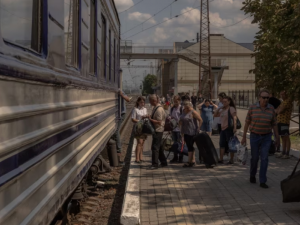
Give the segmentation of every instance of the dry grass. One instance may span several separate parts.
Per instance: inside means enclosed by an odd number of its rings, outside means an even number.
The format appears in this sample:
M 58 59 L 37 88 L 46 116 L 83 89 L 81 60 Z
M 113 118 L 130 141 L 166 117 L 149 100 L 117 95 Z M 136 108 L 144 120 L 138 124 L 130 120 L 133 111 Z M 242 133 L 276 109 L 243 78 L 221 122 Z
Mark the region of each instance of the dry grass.
M 289 137 L 291 138 L 291 148 L 293 149 L 300 150 L 300 137 L 298 134 L 297 136 L 293 136 Z

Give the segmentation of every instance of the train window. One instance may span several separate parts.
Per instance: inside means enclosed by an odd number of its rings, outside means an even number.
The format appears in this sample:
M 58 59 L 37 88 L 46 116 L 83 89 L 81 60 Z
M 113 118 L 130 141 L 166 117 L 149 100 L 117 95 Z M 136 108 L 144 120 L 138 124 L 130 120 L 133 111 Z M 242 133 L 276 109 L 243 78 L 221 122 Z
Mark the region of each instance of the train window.
M 90 0 L 91 5 L 90 10 L 90 72 L 91 74 L 95 74 L 95 46 L 96 48 L 95 39 L 95 25 L 96 21 L 95 8 L 95 2 L 94 0 Z
M 102 78 L 106 78 L 106 56 L 105 58 L 106 52 L 106 22 L 104 17 L 102 15 L 102 24 L 101 29 L 102 27 L 101 36 L 101 57 L 102 61 L 101 62 L 102 74 Z
M 4 41 L 9 43 L 31 49 L 37 52 L 41 52 L 41 22 L 42 0 L 13 0 L 15 1 L 0 0 L 1 10 L 0 15 L 1 31 Z
M 112 68 L 112 54 L 111 50 L 112 52 L 111 43 L 111 30 L 109 30 L 109 79 L 111 82 L 112 71 L 111 66 Z
M 71 66 L 77 67 L 78 63 L 78 31 L 79 33 L 78 26 L 78 0 L 64 0 L 64 21 L 65 43 L 65 63 Z
M 114 39 L 113 50 L 113 70 L 112 75 L 113 73 L 113 80 L 115 84 L 116 81 L 116 73 L 115 75 L 116 71 L 116 39 Z

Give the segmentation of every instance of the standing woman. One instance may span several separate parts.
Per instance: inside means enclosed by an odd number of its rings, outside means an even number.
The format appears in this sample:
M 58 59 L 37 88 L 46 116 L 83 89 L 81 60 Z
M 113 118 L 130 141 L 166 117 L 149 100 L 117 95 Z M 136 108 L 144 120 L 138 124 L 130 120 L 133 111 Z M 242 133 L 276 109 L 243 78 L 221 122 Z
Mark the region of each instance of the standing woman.
M 220 118 L 221 124 L 220 143 L 219 141 L 220 147 L 220 158 L 219 163 L 223 164 L 223 158 L 225 151 L 226 146 L 228 149 L 228 144 L 229 140 L 233 137 L 236 132 L 237 114 L 235 105 L 233 101 L 230 97 L 227 96 L 223 98 L 223 105 L 222 109 L 218 109 L 215 114 L 215 116 L 219 116 Z M 228 110 L 230 110 L 231 115 L 233 119 L 234 124 L 233 129 L 228 126 Z M 234 153 L 230 152 L 230 160 L 227 164 L 233 164 L 233 161 Z
M 181 132 L 181 136 L 184 137 L 184 141 L 186 144 L 188 148 L 188 163 L 183 166 L 184 167 L 194 167 L 195 165 L 195 153 L 193 145 L 194 143 L 194 136 L 198 133 L 203 121 L 201 117 L 193 108 L 193 106 L 191 102 L 187 101 L 185 101 L 183 105 L 184 107 L 182 114 L 180 118 L 179 124 Z M 198 126 L 197 122 L 198 120 L 199 124 Z
M 201 117 L 203 120 L 202 126 L 201 127 L 201 131 L 202 131 L 206 132 L 210 137 L 212 133 L 212 131 L 213 115 L 213 111 L 219 107 L 216 105 L 211 101 L 207 99 L 203 101 L 198 107 L 201 113 Z
M 226 95 L 224 92 L 220 92 L 222 93 L 219 93 L 218 98 L 219 98 L 218 109 L 221 109 L 223 106 L 223 98 L 227 96 Z M 215 120 L 217 121 L 219 134 L 220 134 L 222 130 L 221 128 L 221 124 L 220 117 L 215 114 L 214 116 L 214 120 Z
M 147 110 L 145 107 L 145 99 L 142 97 L 138 97 L 137 101 L 136 102 L 135 108 L 133 109 L 131 119 L 132 117 L 132 122 L 136 124 L 136 123 L 142 119 L 147 117 L 148 113 L 147 114 Z M 144 141 L 146 140 L 147 136 L 146 134 L 143 134 L 139 136 L 135 136 L 136 140 L 137 138 L 136 155 L 136 161 L 134 161 L 138 163 L 143 162 L 143 149 Z
M 183 108 L 181 105 L 181 100 L 180 96 L 176 95 L 178 96 L 174 96 L 173 101 L 174 101 L 174 105 L 171 109 L 170 112 L 170 116 L 174 119 L 175 119 L 178 124 L 183 110 Z M 174 143 L 177 143 L 181 141 L 182 139 L 180 134 L 180 130 L 178 126 L 172 131 L 172 139 Z M 174 152 L 174 157 L 171 161 L 170 159 L 170 163 L 175 163 L 177 162 L 182 163 L 183 161 L 183 154 L 179 154 L 176 152 Z

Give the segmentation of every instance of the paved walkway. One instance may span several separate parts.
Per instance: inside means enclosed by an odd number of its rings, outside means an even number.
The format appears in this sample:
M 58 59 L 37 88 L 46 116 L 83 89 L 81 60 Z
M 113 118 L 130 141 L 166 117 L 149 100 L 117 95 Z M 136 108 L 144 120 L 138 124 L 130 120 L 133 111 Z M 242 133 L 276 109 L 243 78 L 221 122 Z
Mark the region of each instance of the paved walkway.
M 270 157 L 267 184 L 271 187 L 268 189 L 261 189 L 258 184 L 253 184 L 249 183 L 249 161 L 246 166 L 236 165 L 231 166 L 223 165 L 210 169 L 206 169 L 203 164 L 193 168 L 182 168 L 182 164 L 170 165 L 167 167 L 152 171 L 147 169 L 151 161 L 151 137 L 145 142 L 144 158 L 146 161 L 141 167 L 141 225 L 158 225 L 176 224 L 180 225 L 199 224 L 300 224 L 300 203 L 293 203 L 283 204 L 281 198 L 280 181 L 286 178 L 291 172 L 296 163 L 296 159 L 283 160 Z M 218 149 L 218 136 L 211 138 Z

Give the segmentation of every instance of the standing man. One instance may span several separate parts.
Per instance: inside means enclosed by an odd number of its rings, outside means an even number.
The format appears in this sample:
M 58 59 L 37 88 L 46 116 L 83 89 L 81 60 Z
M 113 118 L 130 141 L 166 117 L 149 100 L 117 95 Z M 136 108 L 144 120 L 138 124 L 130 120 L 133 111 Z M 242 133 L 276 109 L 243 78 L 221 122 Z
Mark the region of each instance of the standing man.
M 122 152 L 122 147 L 120 133 L 120 128 L 125 118 L 126 110 L 126 105 L 125 101 L 128 102 L 130 102 L 130 98 L 121 90 L 119 90 L 118 93 L 120 97 L 121 103 L 121 117 L 118 122 L 118 127 L 115 134 L 116 136 L 117 148 L 117 152 L 120 157 L 121 150 Z
M 288 159 L 291 145 L 289 129 L 292 111 L 293 109 L 293 104 L 292 100 L 288 97 L 285 91 L 280 91 L 280 95 L 283 101 L 280 105 L 276 110 L 277 114 L 278 131 L 282 141 L 282 147 L 283 149 L 282 154 L 277 155 L 277 158 Z
M 248 112 L 246 119 L 244 130 L 243 138 L 241 142 L 242 145 L 246 144 L 246 135 L 249 127 L 250 133 L 251 156 L 250 177 L 250 183 L 256 183 L 256 176 L 258 165 L 259 157 L 260 155 L 261 160 L 259 177 L 260 183 L 260 187 L 264 188 L 268 188 L 267 181 L 268 156 L 272 140 L 272 128 L 276 137 L 275 143 L 277 146 L 279 137 L 277 128 L 276 117 L 274 107 L 268 104 L 269 96 L 269 91 L 265 90 L 261 90 L 259 94 L 259 102 L 251 106 Z
M 197 99 L 198 99 L 194 92 L 193 93 L 191 97 L 191 101 L 193 105 L 194 110 L 196 110 Z
M 161 164 L 161 168 L 167 166 L 167 162 L 164 153 L 163 149 L 161 148 L 160 147 L 163 135 L 166 116 L 165 112 L 163 108 L 159 103 L 158 101 L 158 97 L 155 95 L 150 95 L 149 98 L 150 103 L 153 107 L 153 109 L 151 117 L 149 117 L 149 119 L 152 123 L 153 124 L 155 129 L 155 133 L 153 136 L 151 149 L 152 151 L 152 164 L 150 168 L 151 169 L 158 169 L 159 163 L 158 165 L 158 161 L 159 159 Z

